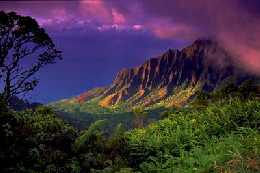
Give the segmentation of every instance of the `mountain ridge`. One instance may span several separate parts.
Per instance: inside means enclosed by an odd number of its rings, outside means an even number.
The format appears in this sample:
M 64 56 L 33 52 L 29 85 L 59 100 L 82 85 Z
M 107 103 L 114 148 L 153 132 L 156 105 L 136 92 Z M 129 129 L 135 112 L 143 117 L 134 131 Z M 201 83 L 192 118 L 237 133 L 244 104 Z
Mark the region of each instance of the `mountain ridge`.
M 105 108 L 123 106 L 127 108 L 131 108 L 135 106 L 149 106 L 163 102 L 168 106 L 183 106 L 193 96 L 200 90 L 211 92 L 224 81 L 233 79 L 236 84 L 239 84 L 247 79 L 252 78 L 252 76 L 236 65 L 232 60 L 231 56 L 218 42 L 207 39 L 199 39 L 192 44 L 180 50 L 176 49 L 170 49 L 159 56 L 147 60 L 142 64 L 136 67 L 130 68 L 125 68 L 119 71 L 115 77 L 111 85 L 107 87 L 90 90 L 72 99 L 64 100 L 67 102 L 83 104 L 89 102 L 94 99 L 98 106 Z

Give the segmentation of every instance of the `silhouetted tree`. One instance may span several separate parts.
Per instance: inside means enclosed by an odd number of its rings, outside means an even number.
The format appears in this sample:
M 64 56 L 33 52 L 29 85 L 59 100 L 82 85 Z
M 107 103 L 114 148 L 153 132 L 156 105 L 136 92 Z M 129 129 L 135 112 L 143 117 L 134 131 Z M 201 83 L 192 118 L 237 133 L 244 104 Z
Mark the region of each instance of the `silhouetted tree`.
M 7 13 L 0 11 L 0 78 L 2 90 L 1 92 L 1 96 L 5 101 L 9 101 L 10 97 L 33 90 L 38 84 L 39 80 L 33 77 L 44 65 L 55 63 L 57 59 L 61 59 L 61 52 L 57 50 L 53 42 L 49 36 L 44 29 L 39 26 L 37 22 L 33 18 L 26 16 L 20 16 L 13 12 Z

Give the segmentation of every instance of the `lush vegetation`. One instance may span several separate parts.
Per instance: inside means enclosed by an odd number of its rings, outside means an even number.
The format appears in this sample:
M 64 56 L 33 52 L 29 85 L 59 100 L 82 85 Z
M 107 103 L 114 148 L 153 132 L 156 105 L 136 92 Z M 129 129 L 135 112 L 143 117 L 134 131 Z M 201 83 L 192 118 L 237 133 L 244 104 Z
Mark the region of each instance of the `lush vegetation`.
M 1 136 L 0 159 L 3 166 L 1 166 L 1 172 L 110 172 L 205 172 L 260 172 L 260 102 L 253 99 L 249 99 L 241 101 L 241 99 L 234 99 L 230 100 L 212 103 L 204 108 L 199 107 L 176 109 L 164 113 L 161 120 L 153 123 L 144 128 L 140 127 L 129 131 L 125 131 L 123 125 L 119 123 L 113 130 L 106 120 L 101 120 L 97 121 L 84 130 L 79 132 L 69 125 L 65 123 L 55 115 L 52 110 L 48 108 L 40 107 L 35 110 L 29 110 L 21 112 L 15 112 L 7 109 L 2 102 L 1 107 L 1 124 L 0 128 Z M 145 113 L 140 110 L 135 110 L 135 114 L 142 114 L 141 117 L 145 117 Z
M 1 172 L 57 172 L 57 170 L 69 170 L 72 163 L 71 159 L 72 157 L 71 146 L 77 135 L 76 131 L 70 126 L 66 124 L 60 119 L 56 118 L 55 114 L 49 108 L 39 108 L 34 111 L 30 110 L 21 112 L 16 112 L 8 110 L 2 102 L 1 107 L 0 120 L 1 124 L 0 129 L 1 138 L 0 147 Z
M 150 125 L 146 128 L 140 129 L 136 129 L 128 133 L 128 139 L 130 152 L 132 157 L 133 165 L 139 165 L 139 169 L 143 172 L 211 172 L 219 169 L 234 170 L 242 172 L 255 172 L 259 171 L 260 141 L 259 126 L 260 128 L 260 103 L 256 101 L 248 101 L 244 103 L 240 101 L 231 101 L 230 103 L 220 104 L 213 104 L 202 110 L 188 110 L 169 113 L 167 118 Z M 232 160 L 236 160 L 236 165 L 228 165 Z M 254 162 L 255 166 L 245 163 L 251 161 Z

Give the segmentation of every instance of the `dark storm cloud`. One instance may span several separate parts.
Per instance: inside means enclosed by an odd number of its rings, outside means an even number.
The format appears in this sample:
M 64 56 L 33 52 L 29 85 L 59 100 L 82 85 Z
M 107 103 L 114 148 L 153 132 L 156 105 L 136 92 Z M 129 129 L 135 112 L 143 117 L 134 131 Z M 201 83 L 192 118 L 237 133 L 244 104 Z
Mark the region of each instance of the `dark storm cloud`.
M 191 40 L 198 37 L 211 37 L 218 40 L 220 42 L 234 55 L 235 61 L 243 65 L 247 69 L 256 73 L 260 73 L 260 27 L 260 1 L 256 0 L 244 1 L 246 0 L 166 0 L 162 1 L 154 0 L 143 0 L 137 1 L 133 1 L 138 4 L 142 16 L 146 19 L 142 24 L 157 36 L 166 39 L 174 39 L 178 38 L 189 39 Z M 120 0 L 111 2 L 119 9 L 125 9 L 123 10 L 119 11 L 130 18 L 135 18 L 135 11 L 130 9 L 126 10 L 128 4 Z M 127 10 L 127 14 L 123 12 Z

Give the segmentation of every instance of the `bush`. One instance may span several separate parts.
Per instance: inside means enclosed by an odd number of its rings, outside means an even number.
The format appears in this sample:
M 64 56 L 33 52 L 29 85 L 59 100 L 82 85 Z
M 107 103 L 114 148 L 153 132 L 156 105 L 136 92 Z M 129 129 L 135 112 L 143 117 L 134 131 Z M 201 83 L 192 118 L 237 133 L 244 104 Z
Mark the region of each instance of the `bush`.
M 209 169 L 211 169 L 215 161 L 223 162 L 232 157 L 226 157 L 228 151 L 241 152 L 241 153 L 259 151 L 260 146 L 255 144 L 259 144 L 260 110 L 260 103 L 257 101 L 245 101 L 233 100 L 223 104 L 219 103 L 210 105 L 206 108 L 201 110 L 185 111 L 175 112 L 164 119 L 150 125 L 146 128 L 133 130 L 127 133 L 128 140 L 129 160 L 132 166 L 138 168 L 139 164 L 141 172 L 202 172 Z M 197 167 L 197 171 L 192 169 Z M 248 140 L 250 144 L 246 144 Z M 253 148 L 248 148 L 249 145 Z
M 43 172 L 47 170 L 68 170 L 66 165 L 72 155 L 71 148 L 77 134 L 75 130 L 70 126 L 66 124 L 61 120 L 57 118 L 53 112 L 48 108 L 43 107 L 34 111 L 30 110 L 21 112 L 7 111 L 6 113 L 2 107 L 1 112 L 1 122 L 0 131 L 1 135 L 0 160 L 2 164 L 1 168 L 1 172 Z
M 47 172 L 76 173 L 86 172 L 99 173 L 128 173 L 141 172 L 148 173 L 152 172 L 156 173 L 163 172 L 169 173 L 174 172 L 178 173 L 193 172 L 259 172 L 260 157 L 260 102 L 256 100 L 247 100 L 234 99 L 214 103 L 210 103 L 205 107 L 197 109 L 191 108 L 174 109 L 165 113 L 164 119 L 152 123 L 146 127 L 134 129 L 130 131 L 125 131 L 122 124 L 118 124 L 111 134 L 106 133 L 108 129 L 107 120 L 100 120 L 95 122 L 79 134 L 76 130 L 57 117 L 55 113 L 49 108 L 45 107 L 40 107 L 35 110 L 28 110 L 21 112 L 10 111 L 3 103 L 0 109 L 0 132 L 1 136 L 0 149 L 0 160 L 3 166 L 0 169 L 1 172 L 36 172 L 43 173 Z

